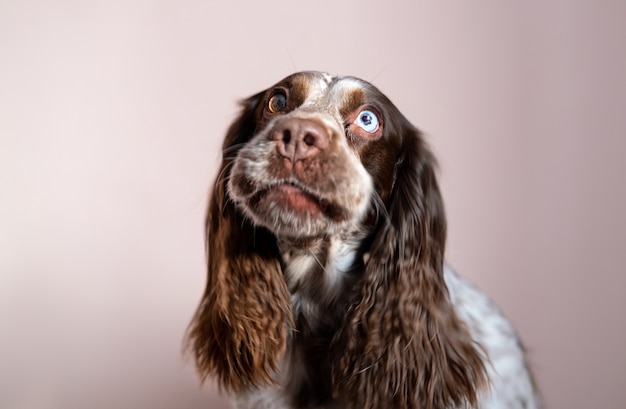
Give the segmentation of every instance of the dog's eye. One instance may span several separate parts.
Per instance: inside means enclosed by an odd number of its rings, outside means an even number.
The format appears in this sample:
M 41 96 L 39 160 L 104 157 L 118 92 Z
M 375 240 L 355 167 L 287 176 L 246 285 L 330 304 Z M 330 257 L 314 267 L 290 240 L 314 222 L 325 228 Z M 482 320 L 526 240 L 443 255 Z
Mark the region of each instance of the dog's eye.
M 364 130 L 369 133 L 373 133 L 377 131 L 379 126 L 379 122 L 378 118 L 375 113 L 369 110 L 362 110 L 358 115 L 354 122 L 358 126 Z
M 287 99 L 286 95 L 281 92 L 274 94 L 270 99 L 268 103 L 268 108 L 271 113 L 276 113 L 282 111 L 286 108 L 287 103 Z

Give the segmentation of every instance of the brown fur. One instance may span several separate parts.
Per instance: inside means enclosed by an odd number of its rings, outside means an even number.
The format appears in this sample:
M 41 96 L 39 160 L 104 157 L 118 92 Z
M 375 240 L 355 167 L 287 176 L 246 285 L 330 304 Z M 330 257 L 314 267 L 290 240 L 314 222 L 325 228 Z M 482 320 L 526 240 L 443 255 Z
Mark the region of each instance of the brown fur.
M 243 218 L 226 195 L 227 173 L 237 149 L 252 133 L 255 125 L 254 109 L 259 99 L 256 95 L 243 103 L 244 110 L 241 116 L 230 128 L 224 144 L 223 163 L 210 200 L 206 221 L 206 241 L 208 277 L 205 293 L 191 325 L 188 336 L 188 345 L 194 354 L 197 367 L 202 379 L 212 376 L 216 377 L 221 387 L 234 392 L 242 392 L 261 383 L 273 382 L 279 358 L 286 348 L 287 328 L 293 326 L 289 292 L 285 283 L 276 254 L 276 242 L 274 237 L 264 229 L 257 229 Z

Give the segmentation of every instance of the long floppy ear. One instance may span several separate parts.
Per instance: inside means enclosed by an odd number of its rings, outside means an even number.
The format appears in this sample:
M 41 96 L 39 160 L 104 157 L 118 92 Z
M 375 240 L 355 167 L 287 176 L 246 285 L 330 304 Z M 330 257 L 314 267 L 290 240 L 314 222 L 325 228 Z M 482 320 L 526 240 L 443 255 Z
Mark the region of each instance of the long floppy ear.
M 388 216 L 379 221 L 371 246 L 363 277 L 354 302 L 348 310 L 344 327 L 335 339 L 335 351 L 340 356 L 332 372 L 336 395 L 343 395 L 349 408 L 404 408 L 437 409 L 477 404 L 477 391 L 488 382 L 481 354 L 462 322 L 457 317 L 449 298 L 443 275 L 446 224 L 443 205 L 436 179 L 434 158 L 417 131 L 407 121 L 404 125 L 401 151 L 398 161 L 393 189 L 387 205 Z
M 210 199 L 206 219 L 206 243 L 208 275 L 206 289 L 188 332 L 187 346 L 194 355 L 196 366 L 203 382 L 207 377 L 216 377 L 220 386 L 230 391 L 241 392 L 261 383 L 271 383 L 280 357 L 286 346 L 287 328 L 292 326 L 291 304 L 287 287 L 282 275 L 278 259 L 275 239 L 267 230 L 253 227 L 242 215 L 228 195 L 227 184 L 233 161 L 238 151 L 252 136 L 255 131 L 255 110 L 262 94 L 258 94 L 244 101 L 242 114 L 230 127 L 223 146 L 223 162 Z

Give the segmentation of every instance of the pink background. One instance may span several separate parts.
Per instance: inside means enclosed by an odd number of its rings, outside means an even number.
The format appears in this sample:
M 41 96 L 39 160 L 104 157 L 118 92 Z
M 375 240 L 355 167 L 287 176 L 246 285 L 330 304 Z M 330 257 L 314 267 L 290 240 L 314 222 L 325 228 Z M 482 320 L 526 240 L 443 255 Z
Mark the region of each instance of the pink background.
M 626 404 L 626 274 L 626 160 L 626 3 L 622 1 L 492 1 L 434 2 L 314 1 L 215 2 L 196 0 L 165 1 L 4 1 L 0 8 L 0 406 L 5 409 L 226 408 L 213 385 L 200 389 L 191 364 L 181 358 L 181 339 L 204 286 L 202 223 L 207 192 L 217 169 L 221 139 L 236 110 L 235 101 L 264 88 L 295 70 L 315 69 L 359 76 L 377 84 L 415 124 L 426 132 L 441 162 L 441 179 L 451 227 L 447 260 L 491 295 L 513 321 L 523 337 L 549 408 L 624 408 Z

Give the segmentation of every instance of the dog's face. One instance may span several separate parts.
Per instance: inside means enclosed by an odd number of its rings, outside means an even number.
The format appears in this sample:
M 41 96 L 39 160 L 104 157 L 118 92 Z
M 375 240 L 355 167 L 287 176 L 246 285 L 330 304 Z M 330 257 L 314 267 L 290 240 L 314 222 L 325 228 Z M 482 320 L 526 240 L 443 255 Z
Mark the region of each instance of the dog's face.
M 383 94 L 370 84 L 352 77 L 334 77 L 328 74 L 315 72 L 304 72 L 287 77 L 271 88 L 250 98 L 246 103 L 257 105 L 252 109 L 251 134 L 234 159 L 228 185 L 229 195 L 254 223 L 266 227 L 280 238 L 305 238 L 340 233 L 359 224 L 373 205 L 384 205 L 394 182 L 394 169 L 401 145 L 400 133 L 393 131 L 404 119 Z

